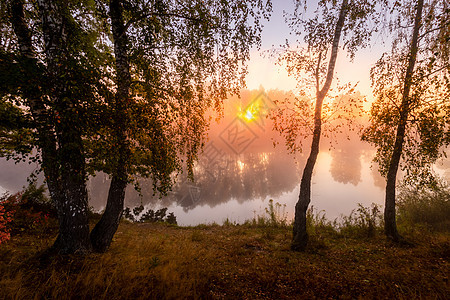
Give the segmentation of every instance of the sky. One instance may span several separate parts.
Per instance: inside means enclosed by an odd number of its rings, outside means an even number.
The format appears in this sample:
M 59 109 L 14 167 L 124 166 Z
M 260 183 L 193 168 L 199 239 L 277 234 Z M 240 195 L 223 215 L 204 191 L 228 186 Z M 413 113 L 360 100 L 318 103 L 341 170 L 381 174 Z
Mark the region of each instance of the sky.
M 248 69 L 249 73 L 246 79 L 247 88 L 252 89 L 259 89 L 261 85 L 267 90 L 272 89 L 295 90 L 297 83 L 295 79 L 288 76 L 284 67 L 276 65 L 274 58 L 269 58 L 263 53 L 273 47 L 278 48 L 288 39 L 291 45 L 299 38 L 290 34 L 290 30 L 286 22 L 282 12 L 292 12 L 294 8 L 294 0 L 278 0 L 273 2 L 273 12 L 269 21 L 264 23 L 262 35 L 262 45 L 260 50 L 254 48 L 251 53 L 251 58 L 248 64 Z M 370 86 L 370 69 L 381 55 L 386 45 L 381 44 L 381 39 L 378 35 L 373 38 L 373 44 L 371 48 L 359 50 L 356 54 L 354 61 L 350 62 L 349 58 L 343 50 L 338 53 L 335 77 L 342 83 L 350 82 L 354 83 L 359 82 L 357 89 L 370 100 L 372 100 L 372 90 Z

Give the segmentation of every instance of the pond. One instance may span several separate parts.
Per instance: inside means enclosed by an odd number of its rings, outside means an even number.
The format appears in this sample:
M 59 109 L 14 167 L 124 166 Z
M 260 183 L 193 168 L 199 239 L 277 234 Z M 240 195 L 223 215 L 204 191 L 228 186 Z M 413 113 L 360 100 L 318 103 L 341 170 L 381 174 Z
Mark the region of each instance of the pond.
M 150 181 L 141 181 L 141 196 L 129 186 L 126 204 L 131 207 L 142 204 L 147 208 L 155 209 L 167 206 L 177 217 L 178 223 L 182 225 L 192 225 L 215 222 L 220 224 L 225 220 L 241 223 L 258 215 L 264 215 L 270 199 L 281 205 L 279 213 L 289 220 L 293 218 L 294 208 L 298 198 L 300 181 L 305 159 L 303 155 L 291 156 L 284 150 L 276 150 L 272 152 L 249 152 L 223 157 L 214 165 L 200 164 L 195 168 L 195 182 L 180 180 L 169 195 L 160 199 L 152 194 Z M 340 147 L 336 146 L 332 151 L 324 150 L 319 154 L 312 181 L 312 204 L 315 209 L 324 211 L 328 219 L 332 220 L 342 214 L 348 214 L 360 203 L 367 207 L 373 203 L 382 204 L 384 200 L 384 181 L 375 168 L 371 168 L 371 161 L 374 151 L 363 147 L 361 142 L 352 143 L 348 142 Z M 90 181 L 91 199 L 106 199 L 108 183 L 106 176 L 99 176 L 94 180 Z M 95 208 L 100 209 L 104 207 L 104 201 L 91 201 Z
M 295 204 L 298 198 L 300 181 L 305 161 L 309 152 L 310 139 L 305 139 L 302 153 L 289 154 L 278 134 L 272 131 L 271 121 L 249 109 L 261 95 L 249 92 L 243 94 L 241 99 L 235 98 L 227 102 L 224 109 L 224 116 L 219 123 L 212 123 L 204 150 L 194 168 L 195 182 L 188 181 L 185 175 L 181 174 L 169 195 L 161 198 L 153 194 L 151 181 L 147 179 L 139 180 L 140 194 L 130 185 L 127 189 L 125 205 L 131 208 L 142 205 L 147 209 L 157 209 L 168 206 L 168 212 L 174 212 L 179 225 L 192 225 L 215 222 L 221 224 L 227 219 L 232 222 L 241 223 L 258 215 L 264 215 L 270 199 L 279 204 L 281 214 L 289 220 L 293 218 Z M 329 220 L 333 220 L 342 214 L 347 215 L 360 203 L 366 207 L 374 203 L 382 205 L 384 201 L 384 191 L 385 181 L 379 174 L 376 166 L 372 166 L 372 161 L 375 151 L 371 146 L 360 141 L 356 132 L 344 132 L 336 135 L 333 139 L 325 138 L 321 139 L 321 150 L 313 173 L 311 205 L 317 210 L 323 210 Z M 22 163 L 18 164 L 0 159 L 0 192 L 5 190 L 16 192 L 26 185 L 26 177 L 38 167 L 34 164 Z M 104 209 L 109 186 L 109 179 L 103 173 L 89 179 L 90 205 L 97 211 Z M 437 164 L 435 170 L 449 180 L 450 170 L 450 163 L 448 159 Z M 273 103 L 263 98 L 263 105 L 269 110 Z

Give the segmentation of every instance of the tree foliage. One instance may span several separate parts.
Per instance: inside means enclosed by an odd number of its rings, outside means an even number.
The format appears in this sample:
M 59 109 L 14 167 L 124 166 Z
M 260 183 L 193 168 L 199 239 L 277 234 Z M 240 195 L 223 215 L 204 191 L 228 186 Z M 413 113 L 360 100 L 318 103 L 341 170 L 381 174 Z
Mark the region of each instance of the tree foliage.
M 302 148 L 302 138 L 312 134 L 312 138 L 310 154 L 304 168 L 301 182 L 299 200 L 296 205 L 291 248 L 295 250 L 304 250 L 307 244 L 308 236 L 306 227 L 308 206 L 311 200 L 311 183 L 314 166 L 319 152 L 323 123 L 337 117 L 353 122 L 352 114 L 363 106 L 360 99 L 352 95 L 355 89 L 350 84 L 336 87 L 334 92 L 332 86 L 338 52 L 343 48 L 353 58 L 357 49 L 368 45 L 371 34 L 376 30 L 379 20 L 376 2 L 366 1 L 351 1 L 343 0 L 342 2 L 330 1 L 319 1 L 312 18 L 306 19 L 302 18 L 310 4 L 306 1 L 297 1 L 294 13 L 288 20 L 292 32 L 299 36 L 303 34 L 303 41 L 297 49 L 290 48 L 288 42 L 282 51 L 278 61 L 286 63 L 288 73 L 295 76 L 299 81 L 300 96 L 294 104 L 282 103 L 281 108 L 275 116 L 275 128 L 285 137 L 287 147 L 294 151 Z M 337 123 L 334 127 L 329 127 L 332 133 L 341 130 L 342 123 Z M 373 19 L 374 27 L 368 24 L 368 19 Z M 342 106 L 345 101 L 348 106 Z
M 260 44 L 261 18 L 268 18 L 271 7 L 270 1 L 254 0 L 244 5 L 239 1 L 135 1 L 125 2 L 123 6 L 124 23 L 128 39 L 127 50 L 130 67 L 131 81 L 129 101 L 126 105 L 127 138 L 130 155 L 129 174 L 152 178 L 156 189 L 165 194 L 173 182 L 173 172 L 182 170 L 185 165 L 191 177 L 193 164 L 202 146 L 209 120 L 204 113 L 209 107 L 221 108 L 221 103 L 229 92 L 236 93 L 243 84 L 246 68 L 242 62 L 249 59 L 250 46 Z M 114 119 L 110 118 L 110 122 L 96 139 L 92 140 L 92 153 L 94 168 L 110 174 L 117 161 L 117 144 L 113 135 Z M 98 11 L 102 12 L 107 27 L 108 20 L 106 3 L 98 3 Z
M 303 36 L 303 40 L 298 39 L 294 44 L 288 42 L 280 49 L 273 49 L 271 54 L 278 58 L 278 64 L 286 66 L 289 75 L 297 78 L 298 97 L 294 102 L 281 100 L 278 104 L 280 109 L 272 116 L 276 123 L 274 128 L 285 138 L 286 146 L 292 151 L 303 151 L 303 140 L 313 134 L 314 125 L 314 108 L 316 104 L 316 98 L 321 90 L 326 91 L 322 105 L 321 115 L 323 134 L 329 137 L 343 131 L 350 131 L 360 127 L 354 120 L 363 113 L 362 106 L 366 99 L 355 91 L 358 84 L 352 83 L 340 83 L 338 79 L 334 81 L 332 80 L 336 75 L 333 68 L 329 73 L 332 49 L 336 23 L 341 7 L 333 1 L 321 1 L 316 4 L 306 1 L 297 1 L 294 13 L 286 17 L 293 35 Z M 339 52 L 344 51 L 352 61 L 357 50 L 369 46 L 371 35 L 378 30 L 382 20 L 384 10 L 375 1 L 349 1 L 345 8 L 345 20 L 342 26 L 341 41 L 338 46 Z M 304 14 L 314 12 L 313 18 L 305 18 Z
M 400 165 L 405 172 L 405 180 L 410 183 L 434 183 L 436 179 L 431 166 L 440 158 L 446 157 L 445 149 L 450 143 L 450 59 L 449 52 L 450 30 L 450 10 L 447 1 L 425 1 L 424 3 L 418 39 L 416 63 L 411 78 L 411 88 L 408 97 L 408 114 Z M 390 26 L 395 33 L 391 51 L 384 53 L 371 70 L 371 77 L 374 93 L 377 97 L 371 108 L 370 115 L 370 125 L 365 129 L 362 138 L 377 147 L 376 161 L 380 167 L 380 173 L 386 177 L 393 150 L 402 107 L 402 96 L 409 56 L 411 51 L 411 27 L 414 21 L 414 15 L 415 1 L 404 1 L 395 5 Z
M 204 114 L 208 107 L 214 106 L 218 109 L 228 92 L 236 92 L 242 84 L 246 69 L 244 61 L 248 59 L 250 46 L 260 43 L 261 18 L 268 18 L 271 8 L 270 1 L 254 0 L 245 4 L 239 1 L 110 1 L 121 6 L 123 57 L 127 58 L 130 77 L 124 96 L 118 97 L 120 73 L 117 67 L 119 49 L 114 43 L 120 35 L 113 36 L 114 20 L 109 18 L 110 7 L 106 1 L 22 1 L 2 1 L 0 48 L 1 122 L 2 155 L 28 154 L 40 161 L 52 199 L 56 205 L 60 222 L 60 235 L 55 244 L 65 252 L 90 250 L 86 238 L 88 233 L 86 180 L 88 175 L 101 170 L 115 177 L 121 167 L 120 180 L 131 181 L 134 176 L 153 177 L 154 189 L 164 194 L 170 189 L 175 173 L 186 164 L 190 173 L 202 145 L 208 121 Z

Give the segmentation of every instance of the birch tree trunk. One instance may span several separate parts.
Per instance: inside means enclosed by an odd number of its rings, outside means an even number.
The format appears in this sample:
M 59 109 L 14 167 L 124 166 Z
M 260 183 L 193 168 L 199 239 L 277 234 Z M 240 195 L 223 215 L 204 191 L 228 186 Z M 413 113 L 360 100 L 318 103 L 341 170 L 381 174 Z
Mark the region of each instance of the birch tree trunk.
M 71 71 L 69 63 L 73 63 L 69 50 L 71 46 L 68 41 L 69 30 L 68 26 L 70 15 L 65 1 L 51 0 L 37 0 L 42 23 L 48 81 L 51 88 L 49 96 L 56 113 L 55 130 L 58 148 L 57 158 L 60 166 L 60 195 L 55 200 L 59 222 L 59 235 L 53 247 L 61 253 L 82 253 L 90 251 L 91 247 L 89 237 L 88 210 L 88 197 L 86 185 L 85 159 L 81 134 L 82 130 L 74 114 L 78 99 L 71 99 L 68 83 L 67 76 Z
M 384 217 L 385 225 L 385 233 L 388 238 L 396 242 L 400 242 L 401 238 L 397 231 L 396 220 L 396 178 L 403 147 L 407 122 L 410 110 L 410 97 L 409 95 L 412 83 L 412 78 L 418 50 L 418 42 L 419 30 L 421 25 L 423 4 L 423 0 L 418 0 L 410 49 L 407 69 L 404 80 L 404 85 L 402 95 L 402 100 L 400 108 L 400 116 L 395 139 L 394 147 L 388 170 L 386 188 Z
M 49 119 L 48 113 L 44 106 L 42 90 L 38 83 L 40 81 L 35 77 L 39 76 L 35 49 L 32 44 L 32 34 L 25 20 L 24 9 L 24 0 L 11 1 L 10 11 L 11 9 L 11 22 L 19 44 L 19 49 L 21 57 L 19 61 L 23 75 L 26 79 L 21 88 L 28 105 L 37 129 L 38 139 L 38 146 L 41 152 L 42 160 L 42 167 L 51 198 L 56 202 L 56 199 L 60 197 L 61 190 L 58 165 L 56 160 L 57 156 L 55 133 Z
M 311 200 L 311 185 L 312 175 L 319 151 L 321 133 L 322 117 L 321 119 L 323 101 L 332 83 L 341 34 L 347 12 L 348 0 L 344 0 L 342 3 L 337 21 L 333 38 L 331 55 L 327 72 L 326 80 L 321 90 L 319 87 L 319 72 L 316 73 L 316 80 L 317 84 L 316 89 L 316 99 L 314 119 L 314 128 L 310 154 L 304 169 L 301 181 L 299 199 L 295 207 L 295 216 L 293 228 L 293 239 L 291 245 L 291 249 L 295 251 L 303 251 L 307 245 L 308 239 L 308 235 L 306 225 L 306 216 L 308 207 Z M 321 62 L 319 53 L 319 57 L 318 66 Z
M 95 251 L 100 252 L 104 252 L 108 250 L 114 235 L 117 230 L 122 214 L 127 183 L 127 167 L 129 159 L 129 153 L 127 143 L 126 129 L 127 123 L 127 104 L 130 100 L 130 88 L 131 80 L 128 53 L 128 41 L 123 18 L 123 10 L 120 0 L 111 0 L 109 14 L 111 21 L 114 45 L 117 90 L 115 96 L 114 118 L 115 130 L 114 134 L 117 144 L 118 158 L 114 173 L 113 173 L 107 200 L 107 205 L 101 219 L 91 233 L 91 242 Z

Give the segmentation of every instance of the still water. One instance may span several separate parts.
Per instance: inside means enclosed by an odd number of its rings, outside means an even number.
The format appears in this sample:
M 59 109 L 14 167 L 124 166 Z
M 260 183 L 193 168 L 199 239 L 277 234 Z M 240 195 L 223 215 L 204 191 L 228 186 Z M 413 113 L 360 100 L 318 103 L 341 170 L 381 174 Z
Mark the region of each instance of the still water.
M 270 99 L 262 99 L 258 106 L 252 107 L 252 101 L 259 96 L 249 93 L 238 99 L 230 100 L 225 108 L 225 117 L 218 123 L 212 123 L 204 151 L 195 167 L 195 181 L 191 182 L 181 175 L 169 195 L 161 198 L 153 194 L 151 180 L 140 180 L 140 194 L 130 185 L 127 190 L 125 205 L 131 208 L 142 204 L 146 209 L 157 209 L 168 206 L 168 212 L 174 212 L 179 225 L 192 225 L 215 222 L 221 224 L 225 220 L 241 223 L 258 215 L 263 215 L 270 199 L 281 205 L 281 210 L 288 220 L 293 219 L 294 208 L 298 198 L 301 174 L 309 151 L 309 140 L 305 140 L 303 153 L 289 154 L 285 147 L 282 139 L 273 131 L 271 122 L 259 113 L 256 108 L 272 109 Z M 323 138 L 321 142 L 321 149 L 314 171 L 312 183 L 312 204 L 315 209 L 324 211 L 328 219 L 332 220 L 343 214 L 348 215 L 359 203 L 369 207 L 373 202 L 382 206 L 384 199 L 384 181 L 371 161 L 375 152 L 368 144 L 361 142 L 355 133 L 349 134 L 344 132 L 331 140 Z M 29 174 L 37 169 L 37 165 L 24 163 L 18 164 L 0 158 L 0 192 L 7 190 L 13 193 L 22 189 Z M 109 184 L 109 178 L 103 173 L 89 179 L 90 205 L 96 210 L 101 210 L 105 207 Z M 448 180 L 450 179 L 450 160 L 438 162 L 435 169 Z M 278 147 L 273 146 L 274 142 L 279 142 Z
M 145 208 L 157 209 L 168 206 L 168 212 L 174 212 L 180 225 L 192 225 L 215 222 L 220 224 L 226 219 L 236 222 L 243 222 L 257 215 L 263 215 L 270 199 L 284 206 L 284 212 L 288 219 L 292 218 L 299 191 L 300 176 L 304 166 L 305 156 L 300 154 L 295 155 L 289 154 L 281 145 L 274 149 L 271 144 L 266 151 L 253 151 L 256 147 L 250 147 L 240 154 L 231 154 L 227 151 L 213 163 L 209 162 L 204 154 L 195 168 L 195 181 L 191 182 L 186 179 L 179 180 L 167 197 L 160 198 L 153 195 L 151 180 L 140 180 L 141 195 L 130 185 L 127 190 L 125 205 L 131 207 L 143 204 Z M 342 142 L 335 144 L 333 150 L 323 146 L 315 167 L 312 184 L 312 204 L 316 209 L 325 211 L 327 218 L 332 220 L 342 214 L 348 214 L 360 203 L 368 207 L 371 203 L 382 204 L 384 199 L 384 180 L 378 173 L 375 167 L 371 167 L 371 161 L 374 151 L 365 144 L 356 140 Z M 16 164 L 0 159 L 1 170 L 0 185 L 11 192 L 16 192 L 26 185 L 26 178 L 37 166 L 33 164 Z M 106 175 L 99 174 L 89 180 L 90 204 L 96 210 L 102 210 L 105 206 L 110 181 Z M 259 146 L 263 142 L 262 137 Z

